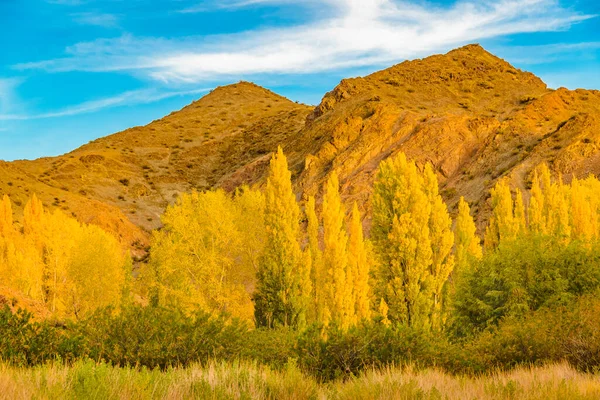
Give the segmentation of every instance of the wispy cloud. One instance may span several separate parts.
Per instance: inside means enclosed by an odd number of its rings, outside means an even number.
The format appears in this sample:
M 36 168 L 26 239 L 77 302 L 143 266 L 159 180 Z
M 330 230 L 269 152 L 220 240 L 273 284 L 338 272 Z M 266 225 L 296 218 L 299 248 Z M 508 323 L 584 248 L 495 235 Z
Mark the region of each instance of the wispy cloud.
M 18 78 L 0 78 L 0 114 L 13 112 L 21 103 L 18 97 L 17 92 L 17 88 L 22 82 L 22 80 Z
M 36 114 L 4 114 L 0 113 L 0 121 L 18 121 L 53 118 L 71 116 L 80 114 L 96 112 L 104 109 L 122 106 L 128 106 L 151 103 L 172 97 L 192 95 L 206 92 L 210 89 L 203 88 L 183 91 L 172 91 L 162 92 L 156 89 L 144 89 L 125 92 L 116 96 L 95 100 L 85 102 L 58 110 Z
M 494 52 L 503 57 L 510 59 L 511 63 L 526 65 L 533 65 L 549 63 L 562 60 L 580 59 L 588 57 L 592 59 L 595 57 L 594 52 L 600 50 L 600 41 L 591 42 L 569 43 L 557 43 L 541 45 L 515 46 L 502 46 L 494 48 Z
M 107 28 L 114 28 L 118 27 L 118 17 L 113 14 L 94 12 L 82 12 L 80 13 L 75 13 L 71 14 L 75 22 L 81 25 L 86 25 L 97 26 Z
M 329 17 L 301 25 L 281 28 L 267 28 L 233 34 L 169 39 L 126 36 L 80 43 L 68 48 L 65 58 L 16 65 L 17 69 L 43 69 L 51 72 L 68 71 L 124 71 L 167 82 L 201 82 L 224 78 L 237 78 L 259 74 L 283 74 L 308 73 L 357 67 L 384 65 L 479 40 L 519 33 L 562 30 L 591 17 L 563 7 L 555 0 L 514 0 L 484 1 L 466 0 L 446 7 L 412 4 L 404 1 L 386 0 L 309 0 L 305 6 L 327 8 Z M 220 4 L 229 7 L 239 7 L 269 3 L 289 3 L 289 0 L 230 0 Z
M 212 1 L 203 1 L 191 6 L 178 10 L 181 13 L 198 13 L 216 9 L 222 9 L 226 10 L 273 4 L 277 4 L 280 5 L 290 3 L 290 4 L 299 3 L 299 2 L 292 0 L 214 0 Z M 311 3 L 323 3 L 323 0 L 305 0 L 301 3 L 304 5 L 308 5 Z
M 72 6 L 76 6 L 81 5 L 86 3 L 86 0 L 46 0 L 47 3 L 61 5 Z

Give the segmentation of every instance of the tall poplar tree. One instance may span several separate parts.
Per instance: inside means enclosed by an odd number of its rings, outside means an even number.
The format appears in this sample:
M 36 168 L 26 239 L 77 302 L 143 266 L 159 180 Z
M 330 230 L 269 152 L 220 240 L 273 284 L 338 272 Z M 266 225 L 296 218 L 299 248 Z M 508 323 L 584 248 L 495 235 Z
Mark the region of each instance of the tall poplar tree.
M 351 287 L 352 302 L 355 309 L 355 316 L 352 320 L 352 325 L 358 321 L 369 319 L 371 315 L 370 308 L 370 293 L 369 278 L 370 262 L 364 240 L 362 223 L 359 209 L 356 203 L 354 203 L 351 214 L 349 228 L 348 257 L 348 271 L 352 276 L 353 285 Z
M 462 273 L 468 266 L 473 259 L 479 259 L 483 256 L 479 238 L 476 234 L 476 226 L 470 213 L 470 207 L 461 195 L 458 205 L 458 213 L 455 224 L 455 255 L 456 265 L 459 273 Z
M 512 240 L 516 238 L 519 231 L 519 222 L 515 217 L 514 208 L 514 204 L 509 186 L 506 179 L 501 179 L 490 192 L 491 196 L 492 212 L 485 234 L 485 244 L 486 248 L 492 249 L 498 246 L 501 241 Z
M 13 230 L 13 215 L 11 202 L 8 196 L 5 194 L 0 205 L 0 234 L 6 237 L 10 235 Z
M 517 230 L 519 235 L 527 234 L 527 221 L 524 204 L 522 191 L 518 187 L 515 192 L 514 213 L 515 222 L 517 226 Z
M 530 195 L 528 211 L 529 224 L 528 225 L 530 231 L 539 234 L 546 234 L 546 219 L 544 213 L 544 205 L 545 207 L 544 195 L 542 191 L 540 178 L 537 169 L 534 172 L 532 180 L 532 185 L 530 191 Z
M 453 267 L 453 261 L 449 251 L 454 241 L 446 208 L 437 191 L 437 181 L 430 167 L 426 167 L 425 174 L 419 172 L 414 162 L 408 162 L 404 153 L 381 162 L 375 181 L 373 199 L 373 217 L 372 240 L 378 260 L 378 295 L 387 306 L 388 318 L 392 321 L 428 328 L 433 326 L 437 328 L 440 323 L 440 308 L 442 288 Z
M 323 222 L 324 242 L 323 260 L 325 275 L 324 279 L 320 284 L 324 286 L 326 304 L 323 322 L 326 326 L 332 320 L 338 322 L 344 330 L 348 327 L 354 315 L 354 306 L 352 302 L 351 293 L 347 288 L 352 288 L 353 282 L 348 279 L 354 278 L 347 272 L 348 264 L 347 245 L 348 237 L 344 226 L 345 210 L 339 194 L 339 181 L 335 171 L 327 181 L 323 202 L 322 218 Z
M 324 299 L 325 293 L 324 288 L 322 284 L 324 276 L 322 257 L 322 252 L 319 245 L 319 222 L 315 208 L 315 200 L 314 196 L 309 196 L 308 200 L 305 207 L 305 211 L 307 219 L 308 250 L 310 254 L 311 276 L 311 281 L 313 292 L 312 305 L 309 313 L 312 319 L 318 321 L 322 321 L 324 316 L 326 303 Z
M 26 234 L 34 231 L 39 229 L 42 222 L 44 211 L 42 203 L 37 197 L 35 192 L 30 199 L 29 199 L 24 208 L 23 223 L 24 230 Z
M 307 303 L 302 297 L 311 295 L 302 287 L 303 278 L 302 254 L 299 243 L 299 225 L 300 211 L 292 189 L 291 176 L 286 159 L 280 146 L 277 152 L 271 159 L 265 194 L 265 215 L 266 243 L 265 252 L 259 264 L 257 276 L 257 285 L 254 297 L 255 305 L 255 319 L 258 326 L 290 326 L 295 327 L 305 319 L 306 310 L 303 305 Z
M 443 323 L 442 309 L 443 301 L 443 292 L 445 284 L 454 268 L 454 257 L 452 253 L 452 248 L 454 244 L 454 234 L 452 230 L 452 222 L 447 207 L 439 193 L 437 177 L 434 172 L 432 167 L 429 163 L 425 165 L 423 174 L 424 178 L 424 187 L 431 209 L 431 213 L 429 219 L 429 229 L 432 248 L 432 262 L 431 269 L 433 288 L 433 304 L 431 316 L 431 321 L 432 327 L 439 330 Z

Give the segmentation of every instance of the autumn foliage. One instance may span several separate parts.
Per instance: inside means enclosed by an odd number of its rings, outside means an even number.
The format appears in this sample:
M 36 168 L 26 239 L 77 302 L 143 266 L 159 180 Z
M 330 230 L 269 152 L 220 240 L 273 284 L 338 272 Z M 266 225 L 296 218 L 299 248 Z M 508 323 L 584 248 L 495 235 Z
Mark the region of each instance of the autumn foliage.
M 82 224 L 58 210 L 51 212 L 46 211 L 41 202 L 34 194 L 25 206 L 22 227 L 13 222 L 11 203 L 6 194 L 0 206 L 0 285 L 15 290 L 44 305 L 54 318 L 81 318 L 97 308 L 113 304 L 120 304 L 126 295 L 127 282 L 131 273 L 131 265 L 127 265 L 127 256 L 114 237 L 93 225 Z
M 4 357 L 19 357 L 36 337 L 55 343 L 41 356 L 27 349 L 27 364 L 56 355 L 69 359 L 87 355 L 123 364 L 133 361 L 162 368 L 215 354 L 223 358 L 249 358 L 281 367 L 294 357 L 307 370 L 324 380 L 354 373 L 370 365 L 382 366 L 412 360 L 427 365 L 441 365 L 453 371 L 476 371 L 536 361 L 571 359 L 578 368 L 598 368 L 596 319 L 577 316 L 599 306 L 594 300 L 600 290 L 600 182 L 593 176 L 566 182 L 542 164 L 532 171 L 528 188 L 512 187 L 508 180 L 501 180 L 492 188 L 485 211 L 490 213 L 486 227 L 476 226 L 469 203 L 462 196 L 454 208 L 447 207 L 438 190 L 437 177 L 432 164 L 418 165 L 401 153 L 381 162 L 375 180 L 371 215 L 363 215 L 355 202 L 348 208 L 340 193 L 341 182 L 334 170 L 327 175 L 321 196 L 299 199 L 295 194 L 286 158 L 281 148 L 272 156 L 265 188 L 240 187 L 233 193 L 217 190 L 182 194 L 162 217 L 163 228 L 153 232 L 149 261 L 135 265 L 113 237 L 95 226 L 80 223 L 60 211 L 48 212 L 34 194 L 24 209 L 22 223 L 14 221 L 11 203 L 6 195 L 0 203 L 0 285 L 43 306 L 52 320 L 78 321 L 69 333 L 56 333 L 47 325 L 30 325 L 25 314 L 1 315 L 14 332 L 27 332 L 28 338 L 7 336 Z M 371 217 L 370 235 L 363 232 L 363 219 Z M 572 349 L 583 356 L 571 357 L 565 349 Z M 534 325 L 540 338 L 529 337 Z

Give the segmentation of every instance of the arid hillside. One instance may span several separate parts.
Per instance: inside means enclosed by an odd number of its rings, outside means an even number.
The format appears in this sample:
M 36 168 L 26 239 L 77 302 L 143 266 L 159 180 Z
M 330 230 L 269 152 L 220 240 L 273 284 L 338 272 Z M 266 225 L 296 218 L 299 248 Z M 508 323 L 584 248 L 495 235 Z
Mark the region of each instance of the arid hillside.
M 325 95 L 321 103 L 309 116 L 305 127 L 288 146 L 288 152 L 298 151 L 295 168 L 299 175 L 297 180 L 298 192 L 316 193 L 331 170 L 338 171 L 346 198 L 367 207 L 375 171 L 380 161 L 400 150 L 420 163 L 431 162 L 438 173 L 444 198 L 454 207 L 461 194 L 475 206 L 475 213 L 487 209 L 485 201 L 488 191 L 500 177 L 508 176 L 515 186 L 527 186 L 533 168 L 544 161 L 568 181 L 572 175 L 600 174 L 600 92 L 591 90 L 551 90 L 536 76 L 515 68 L 476 45 L 468 45 L 445 54 L 402 63 L 366 77 L 344 80 L 332 91 Z
M 124 245 L 132 245 L 136 256 L 142 256 L 151 230 L 160 226 L 160 216 L 168 204 L 174 201 L 178 193 L 193 190 L 202 190 L 217 186 L 224 186 L 233 189 L 238 182 L 251 181 L 262 175 L 262 168 L 277 145 L 287 143 L 304 125 L 305 119 L 313 108 L 292 102 L 254 84 L 242 82 L 213 90 L 210 94 L 178 111 L 142 127 L 136 127 L 94 141 L 62 156 L 28 161 L 0 162 L 0 193 L 9 193 L 18 215 L 31 193 L 36 193 L 49 209 L 57 207 L 85 222 L 97 224 L 116 234 Z
M 526 188 L 533 168 L 544 161 L 567 180 L 573 175 L 600 174 L 600 92 L 592 90 L 551 90 L 536 76 L 515 68 L 476 45 L 468 45 L 445 54 L 402 63 L 362 78 L 345 79 L 314 108 L 293 102 L 256 85 L 244 82 L 217 88 L 201 99 L 159 120 L 96 140 L 63 156 L 0 164 L 0 193 L 8 193 L 19 210 L 34 191 L 49 208 L 59 207 L 83 221 L 97 224 L 117 234 L 122 243 L 136 249 L 135 256 L 142 257 L 151 230 L 160 226 L 160 215 L 180 192 L 220 187 L 230 190 L 244 183 L 261 184 L 271 152 L 280 144 L 289 157 L 298 196 L 317 193 L 322 183 L 334 169 L 340 176 L 343 194 L 348 202 L 356 201 L 367 210 L 375 171 L 380 161 L 401 150 L 421 163 L 431 162 L 439 174 L 443 195 L 452 208 L 461 194 L 474 204 L 475 211 L 485 211 L 487 191 L 501 177 L 508 176 L 514 185 Z

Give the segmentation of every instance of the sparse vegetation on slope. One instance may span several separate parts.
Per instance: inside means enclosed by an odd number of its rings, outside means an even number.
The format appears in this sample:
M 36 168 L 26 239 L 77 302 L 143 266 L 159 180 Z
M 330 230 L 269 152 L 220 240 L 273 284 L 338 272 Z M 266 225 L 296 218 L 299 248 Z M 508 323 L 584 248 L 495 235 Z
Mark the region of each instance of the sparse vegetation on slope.
M 349 207 L 355 200 L 363 213 L 369 214 L 371 189 L 375 171 L 380 161 L 401 150 L 420 165 L 431 162 L 442 186 L 440 192 L 453 208 L 461 195 L 474 205 L 480 228 L 487 219 L 489 208 L 484 196 L 500 177 L 507 176 L 515 186 L 526 188 L 531 179 L 530 173 L 539 163 L 546 162 L 554 172 L 562 172 L 565 179 L 599 173 L 600 92 L 592 90 L 550 90 L 534 75 L 519 70 L 476 45 L 469 45 L 441 55 L 405 62 L 365 77 L 343 80 L 316 108 L 294 103 L 263 88 L 244 82 L 219 88 L 183 109 L 143 127 L 136 127 L 95 141 L 63 156 L 0 164 L 0 194 L 8 194 L 15 203 L 18 220 L 23 206 L 30 193 L 36 193 L 47 207 L 63 209 L 83 222 L 96 224 L 115 234 L 125 246 L 131 246 L 134 257 L 143 258 L 149 237 L 146 231 L 160 226 L 160 216 L 180 192 L 221 187 L 232 190 L 242 184 L 264 182 L 269 155 L 281 144 L 289 158 L 296 195 L 316 195 L 319 205 L 322 185 L 334 170 L 339 176 L 342 197 Z

